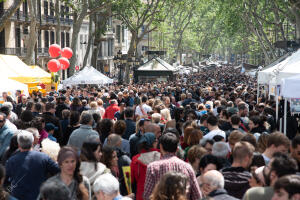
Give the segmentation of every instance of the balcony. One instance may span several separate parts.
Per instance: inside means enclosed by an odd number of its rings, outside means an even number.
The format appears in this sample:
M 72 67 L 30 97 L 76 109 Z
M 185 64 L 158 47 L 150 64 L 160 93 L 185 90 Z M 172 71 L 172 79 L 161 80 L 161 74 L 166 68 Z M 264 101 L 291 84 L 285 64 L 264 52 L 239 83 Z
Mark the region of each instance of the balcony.
M 25 57 L 27 52 L 27 48 L 19 47 L 17 48 L 0 48 L 0 54 L 13 55 L 15 55 L 21 57 Z M 37 48 L 38 56 L 41 57 L 49 57 L 48 48 Z
M 30 22 L 29 16 L 28 13 L 29 12 L 17 11 L 10 17 L 11 20 L 21 22 Z M 2 17 L 5 12 L 9 10 L 7 9 L 1 9 L 0 12 L 0 17 Z

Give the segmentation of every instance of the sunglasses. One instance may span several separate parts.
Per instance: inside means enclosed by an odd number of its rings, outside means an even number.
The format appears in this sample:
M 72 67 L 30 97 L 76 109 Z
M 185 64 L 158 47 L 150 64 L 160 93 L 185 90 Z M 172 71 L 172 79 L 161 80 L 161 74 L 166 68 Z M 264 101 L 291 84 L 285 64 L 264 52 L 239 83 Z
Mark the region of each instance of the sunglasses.
M 5 122 L 5 120 L 0 120 L 0 124 L 1 123 Z

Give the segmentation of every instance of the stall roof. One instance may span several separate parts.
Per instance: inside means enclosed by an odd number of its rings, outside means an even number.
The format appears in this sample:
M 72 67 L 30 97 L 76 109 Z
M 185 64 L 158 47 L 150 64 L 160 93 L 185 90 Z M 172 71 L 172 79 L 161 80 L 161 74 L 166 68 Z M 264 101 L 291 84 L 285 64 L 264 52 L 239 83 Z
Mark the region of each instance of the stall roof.
M 178 71 L 174 67 L 165 61 L 157 57 L 151 60 L 138 68 L 137 71 L 169 71 L 173 72 Z

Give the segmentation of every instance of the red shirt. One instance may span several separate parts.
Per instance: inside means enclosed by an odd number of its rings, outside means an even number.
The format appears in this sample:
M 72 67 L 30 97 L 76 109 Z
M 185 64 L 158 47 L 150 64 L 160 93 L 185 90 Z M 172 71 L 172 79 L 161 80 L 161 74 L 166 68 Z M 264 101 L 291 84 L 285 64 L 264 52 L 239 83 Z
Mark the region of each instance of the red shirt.
M 114 114 L 118 111 L 120 110 L 119 106 L 115 104 L 111 104 L 110 106 L 106 108 L 105 113 L 103 117 L 104 119 L 108 118 L 109 119 L 114 119 Z
M 137 189 L 136 194 L 136 200 L 143 200 L 143 196 L 145 180 L 146 176 L 147 165 L 154 161 L 159 160 L 160 160 L 161 154 L 159 153 L 159 149 L 155 149 L 153 148 L 148 151 L 144 150 L 141 150 L 141 153 L 133 157 L 130 165 L 131 169 L 131 175 L 132 183 L 135 184 Z

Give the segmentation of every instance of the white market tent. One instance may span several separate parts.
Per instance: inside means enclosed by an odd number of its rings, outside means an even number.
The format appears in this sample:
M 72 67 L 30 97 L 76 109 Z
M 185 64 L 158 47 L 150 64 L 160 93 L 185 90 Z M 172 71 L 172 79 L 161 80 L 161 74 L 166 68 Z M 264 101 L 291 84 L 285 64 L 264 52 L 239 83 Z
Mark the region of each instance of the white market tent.
M 0 76 L 0 94 L 2 94 L 2 92 L 6 92 L 11 96 L 15 96 L 16 89 L 17 90 L 21 90 L 24 95 L 29 96 L 28 90 L 28 86 L 27 85 L 11 79 L 2 76 L 1 78 Z
M 282 61 L 279 63 L 271 67 L 264 70 L 258 72 L 258 84 L 269 84 L 272 78 L 276 77 L 276 84 L 280 84 L 282 79 L 285 78 L 293 76 L 297 74 L 300 74 L 300 66 L 299 68 L 300 60 L 300 48 L 299 50 L 295 52 L 291 55 L 287 57 Z
M 286 98 L 300 98 L 300 74 L 294 76 L 282 79 L 282 83 L 281 86 L 282 87 L 281 91 L 281 95 Z
M 75 74 L 69 78 L 63 81 L 63 85 L 70 85 L 89 84 L 98 84 L 96 85 L 108 84 L 113 83 L 113 79 L 111 79 L 106 76 L 91 66 L 86 66 L 84 69 Z
M 156 57 L 151 60 L 138 68 L 137 71 L 171 71 L 175 72 L 179 70 L 177 69 L 165 61 L 159 58 L 160 57 Z

